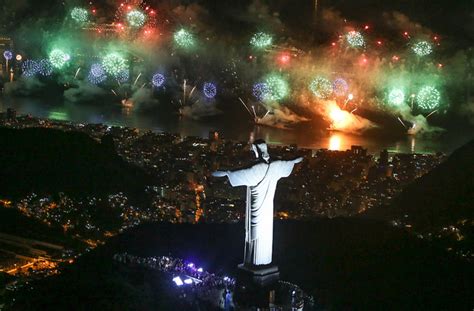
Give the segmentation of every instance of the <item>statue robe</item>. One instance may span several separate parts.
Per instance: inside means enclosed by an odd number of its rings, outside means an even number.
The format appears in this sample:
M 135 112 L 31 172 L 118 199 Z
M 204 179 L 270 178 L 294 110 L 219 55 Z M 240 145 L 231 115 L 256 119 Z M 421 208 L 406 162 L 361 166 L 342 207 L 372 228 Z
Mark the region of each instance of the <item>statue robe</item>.
M 228 177 L 232 186 L 247 186 L 246 215 L 246 242 L 244 254 L 244 265 L 263 265 L 270 264 L 272 260 L 273 230 L 273 215 L 274 211 L 273 202 L 277 183 L 280 178 L 287 177 L 291 174 L 294 166 L 294 161 L 282 161 L 278 160 L 269 163 L 261 162 L 247 168 L 235 171 L 229 172 Z

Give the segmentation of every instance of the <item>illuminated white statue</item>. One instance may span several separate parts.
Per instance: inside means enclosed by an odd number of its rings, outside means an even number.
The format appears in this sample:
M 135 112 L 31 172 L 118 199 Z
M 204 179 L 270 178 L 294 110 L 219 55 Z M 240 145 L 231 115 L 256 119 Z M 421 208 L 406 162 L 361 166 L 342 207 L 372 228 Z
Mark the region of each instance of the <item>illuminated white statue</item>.
M 271 161 L 268 152 L 266 143 L 262 140 L 257 140 L 252 146 L 256 156 L 260 161 L 247 168 L 231 171 L 217 171 L 212 174 L 215 177 L 228 177 L 230 182 L 233 187 L 240 186 L 247 186 L 246 211 L 246 232 L 244 256 L 244 266 L 269 265 L 272 261 L 273 227 L 273 217 L 274 209 L 273 204 L 275 191 L 278 180 L 283 177 L 288 177 L 291 173 L 295 164 L 300 162 L 304 159 L 301 157 L 288 161 L 281 160 Z

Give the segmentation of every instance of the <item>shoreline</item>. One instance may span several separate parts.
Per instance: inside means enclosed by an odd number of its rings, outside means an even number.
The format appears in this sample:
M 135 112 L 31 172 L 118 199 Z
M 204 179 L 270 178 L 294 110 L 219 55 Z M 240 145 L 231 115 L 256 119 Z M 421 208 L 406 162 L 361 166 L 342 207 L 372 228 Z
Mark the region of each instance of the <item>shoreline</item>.
M 125 129 L 142 133 L 146 133 L 150 132 L 156 135 L 163 135 L 178 136 L 182 139 L 192 138 L 205 139 L 210 140 L 210 136 L 183 135 L 178 132 L 173 132 L 157 129 L 159 128 L 137 127 L 97 122 L 76 122 L 76 121 L 37 117 L 29 114 L 22 114 L 14 117 L 16 121 L 23 121 L 21 125 L 18 122 L 16 127 L 13 123 L 9 122 L 7 111 L 0 111 L 0 126 L 19 129 L 36 127 L 41 128 L 49 128 L 58 129 L 66 131 L 75 131 L 84 132 L 80 129 L 89 128 L 103 129 L 105 128 L 109 129 L 116 128 Z M 353 144 L 347 148 L 331 148 L 331 140 L 328 148 L 286 143 L 276 141 L 268 140 L 266 144 L 281 148 L 286 147 L 315 152 L 320 150 L 324 150 L 344 152 L 350 150 L 352 146 L 361 147 L 367 150 L 367 154 L 377 156 L 377 152 L 372 152 L 365 145 Z M 439 151 L 407 152 L 399 151 L 390 149 L 386 149 L 390 155 L 400 154 L 429 155 L 439 153 L 447 154 L 445 152 Z M 327 131 L 331 139 L 349 135 L 351 136 L 364 137 L 360 135 L 352 135 L 344 132 L 336 131 Z M 236 143 L 247 144 L 250 142 L 236 139 L 218 137 L 219 140 Z M 219 131 L 210 131 L 209 134 L 216 133 L 220 136 Z M 31 121 L 35 124 L 25 124 L 25 121 Z M 87 132 L 93 139 L 98 137 Z M 413 136 L 407 135 L 407 138 L 416 138 Z

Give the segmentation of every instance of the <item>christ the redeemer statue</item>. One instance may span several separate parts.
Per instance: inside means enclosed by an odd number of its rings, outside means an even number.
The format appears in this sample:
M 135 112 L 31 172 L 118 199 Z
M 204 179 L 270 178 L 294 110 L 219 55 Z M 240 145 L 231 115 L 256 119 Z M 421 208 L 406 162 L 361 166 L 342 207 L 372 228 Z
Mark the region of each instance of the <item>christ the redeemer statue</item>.
M 273 202 L 277 183 L 280 178 L 288 177 L 291 173 L 295 164 L 300 162 L 304 159 L 301 157 L 288 161 L 282 160 L 270 161 L 266 143 L 262 140 L 257 140 L 252 145 L 253 150 L 259 161 L 250 167 L 232 171 L 217 171 L 212 174 L 215 177 L 228 177 L 230 182 L 233 187 L 240 186 L 247 186 L 246 213 L 246 232 L 244 256 L 244 267 L 251 267 L 271 264 L 272 260 L 273 232 L 273 215 L 274 211 Z

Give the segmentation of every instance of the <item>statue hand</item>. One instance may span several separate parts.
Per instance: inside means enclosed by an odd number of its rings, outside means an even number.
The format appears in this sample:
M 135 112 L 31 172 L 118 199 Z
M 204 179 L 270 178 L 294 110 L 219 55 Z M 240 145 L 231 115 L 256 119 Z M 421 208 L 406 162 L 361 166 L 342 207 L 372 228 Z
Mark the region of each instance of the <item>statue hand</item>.
M 295 164 L 299 163 L 303 161 L 303 157 L 299 157 L 293 160 L 294 165 Z
M 216 171 L 212 173 L 212 176 L 215 177 L 224 177 L 228 175 L 228 173 L 224 171 Z

